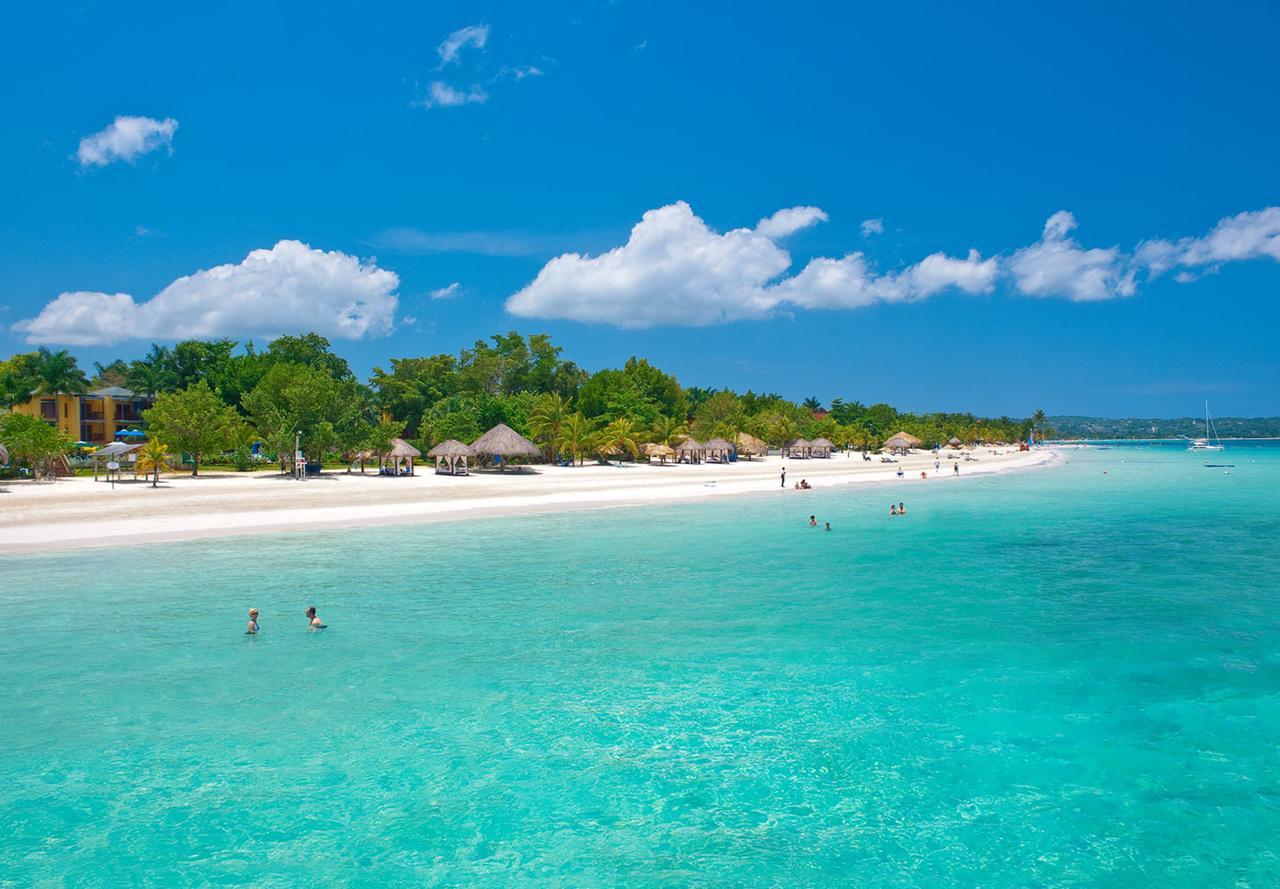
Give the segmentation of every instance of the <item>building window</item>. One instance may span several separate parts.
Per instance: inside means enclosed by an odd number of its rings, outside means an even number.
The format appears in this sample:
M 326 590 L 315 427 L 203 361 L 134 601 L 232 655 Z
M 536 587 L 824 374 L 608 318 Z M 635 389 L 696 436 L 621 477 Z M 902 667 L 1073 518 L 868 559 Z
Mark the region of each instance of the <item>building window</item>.
M 56 421 L 57 417 L 56 412 L 56 401 L 51 399 L 42 399 L 40 406 L 42 419 L 49 421 Z

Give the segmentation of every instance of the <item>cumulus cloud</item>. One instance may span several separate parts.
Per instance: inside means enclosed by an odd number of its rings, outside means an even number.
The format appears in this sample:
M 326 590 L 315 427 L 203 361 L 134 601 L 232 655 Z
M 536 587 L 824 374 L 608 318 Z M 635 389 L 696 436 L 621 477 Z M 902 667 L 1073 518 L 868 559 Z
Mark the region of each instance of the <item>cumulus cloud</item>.
M 452 64 L 458 61 L 463 50 L 469 48 L 482 49 L 486 46 L 489 34 L 489 26 L 485 24 L 464 27 L 449 34 L 437 47 L 437 53 L 441 61 L 442 66 Z
M 841 259 L 815 258 L 796 276 L 779 280 L 791 265 L 791 256 L 774 240 L 827 218 L 819 208 L 803 207 L 784 209 L 761 221 L 754 229 L 736 229 L 720 234 L 710 229 L 684 201 L 647 212 L 633 229 L 626 244 L 593 258 L 572 252 L 548 261 L 532 283 L 508 299 L 507 309 L 515 315 L 608 323 L 629 329 L 659 325 L 699 325 L 767 317 L 786 304 L 806 308 L 854 308 L 875 302 L 920 299 L 952 286 L 971 293 L 991 291 L 999 268 L 995 259 L 982 260 L 975 250 L 962 260 L 938 253 L 899 272 L 876 274 L 862 254 L 854 253 Z
M 1205 236 L 1184 238 L 1174 242 L 1159 239 L 1142 243 L 1135 254 L 1137 263 L 1149 269 L 1153 277 L 1175 268 L 1193 268 L 1218 265 L 1227 262 L 1269 258 L 1280 261 L 1280 207 L 1268 207 L 1258 211 L 1243 212 L 1223 219 Z M 1184 271 L 1175 276 L 1177 280 L 1184 282 L 1196 280 L 1198 275 Z
M 780 210 L 758 222 L 756 228 L 756 232 L 772 239 L 780 238 L 828 219 L 828 215 L 819 208 L 810 206 L 800 206 Z
M 465 90 L 456 88 L 442 81 L 433 81 L 429 86 L 427 95 L 415 103 L 421 107 L 431 108 L 438 107 L 455 107 L 470 104 L 480 104 L 488 100 L 488 94 L 480 85 L 473 85 Z
M 884 230 L 883 219 L 881 218 L 868 219 L 863 221 L 860 228 L 862 236 L 865 238 L 878 234 L 882 234 Z
M 448 285 L 431 291 L 428 297 L 433 300 L 441 300 L 451 298 L 459 294 L 461 286 L 459 282 L 453 282 Z
M 102 166 L 118 161 L 131 162 L 142 155 L 161 148 L 172 150 L 172 140 L 179 124 L 173 117 L 162 120 L 136 116 L 118 116 L 108 127 L 81 140 L 78 147 L 77 158 L 81 167 Z
M 105 345 L 133 339 L 172 340 L 226 336 L 270 336 L 306 328 L 333 338 L 356 339 L 390 333 L 394 326 L 399 276 L 348 254 L 318 250 L 295 240 L 282 240 L 270 249 L 254 250 L 240 263 L 223 265 L 178 278 L 150 299 L 138 302 L 129 294 L 80 291 L 63 293 L 44 307 L 36 317 L 14 323 L 13 330 L 25 334 L 27 343 L 52 343 L 76 346 Z
M 1084 249 L 1069 234 L 1078 226 L 1074 215 L 1064 210 L 1055 213 L 1046 221 L 1041 240 L 1014 253 L 1007 264 L 1018 291 L 1026 295 L 1038 297 L 1060 296 L 1075 301 L 1095 301 L 1131 295 L 1135 292 L 1135 269 L 1117 247 Z

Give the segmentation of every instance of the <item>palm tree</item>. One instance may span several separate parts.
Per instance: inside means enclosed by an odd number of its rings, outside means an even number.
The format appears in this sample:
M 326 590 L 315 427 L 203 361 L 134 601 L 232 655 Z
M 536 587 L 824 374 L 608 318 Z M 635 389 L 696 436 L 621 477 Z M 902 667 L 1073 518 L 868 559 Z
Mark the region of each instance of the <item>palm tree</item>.
M 607 455 L 615 451 L 623 452 L 629 452 L 634 460 L 638 457 L 641 444 L 641 434 L 636 428 L 634 422 L 628 418 L 619 418 L 608 424 L 601 433 L 596 444 L 603 455 Z
M 569 401 L 557 392 L 542 394 L 536 402 L 528 418 L 529 430 L 536 440 L 546 445 L 550 459 L 554 461 L 556 454 L 556 443 L 562 425 L 571 413 Z
M 649 436 L 653 442 L 665 445 L 670 447 L 674 447 L 687 438 L 689 430 L 687 424 L 680 420 L 660 414 L 649 432 Z
M 811 396 L 802 401 L 802 406 L 811 413 L 818 411 L 822 409 L 822 404 L 815 396 Z
M 153 488 L 158 486 L 158 481 L 162 468 L 167 468 L 169 455 L 168 448 L 157 440 L 149 440 L 138 450 L 138 467 L 146 474 L 154 473 L 152 484 Z
M 1043 430 L 1047 419 L 1045 412 L 1041 409 L 1037 409 L 1034 413 L 1031 419 L 1033 430 Z
M 772 426 L 770 433 L 778 447 L 785 450 L 798 436 L 798 428 L 791 418 L 784 415 L 779 417 Z
M 81 394 L 88 390 L 88 380 L 83 370 L 79 368 L 75 358 L 66 350 L 54 352 L 46 347 L 39 347 L 34 372 L 37 393 L 45 395 L 60 394 Z
M 581 465 L 583 457 L 590 452 L 595 442 L 596 434 L 592 423 L 580 413 L 576 412 L 563 419 L 554 443 L 558 452 L 567 454 Z
M 151 349 L 145 357 L 131 362 L 125 375 L 125 383 L 128 388 L 154 398 L 158 393 L 171 390 L 175 382 L 174 375 L 170 367 L 172 355 L 168 347 L 152 344 Z

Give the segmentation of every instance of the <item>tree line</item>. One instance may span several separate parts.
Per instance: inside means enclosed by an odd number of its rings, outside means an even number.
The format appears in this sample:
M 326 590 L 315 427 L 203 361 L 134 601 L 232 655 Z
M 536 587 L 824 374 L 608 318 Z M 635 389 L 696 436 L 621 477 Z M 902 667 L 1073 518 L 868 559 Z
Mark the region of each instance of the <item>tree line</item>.
M 405 437 L 424 451 L 448 438 L 469 442 L 499 422 L 507 424 L 542 447 L 547 458 L 575 462 L 619 456 L 637 459 L 648 442 L 674 446 L 687 437 L 737 439 L 742 432 L 780 448 L 799 438 L 826 437 L 838 446 L 872 450 L 897 431 L 906 431 L 932 446 L 956 437 L 965 442 L 1020 440 L 1042 419 L 982 418 L 969 413 L 907 413 L 887 405 L 837 399 L 825 407 L 813 398 L 797 403 L 777 395 L 686 386 L 642 357 L 632 357 L 621 367 L 589 372 L 567 359 L 547 335 L 510 332 L 479 341 L 457 353 L 392 359 L 362 382 L 324 337 L 313 333 L 272 339 L 264 349 L 229 339 L 183 341 L 172 346 L 154 345 L 142 359 L 96 363 L 90 376 L 69 352 L 43 348 L 0 361 L 0 410 L 25 402 L 34 394 L 82 393 L 106 386 L 121 386 L 155 400 L 142 417 L 149 439 L 190 457 L 194 474 L 209 459 L 228 460 L 242 469 L 252 465 L 250 447 L 259 441 L 284 471 L 291 468 L 296 434 L 300 433 L 305 459 L 320 462 L 363 451 L 385 453 L 392 438 Z M 70 449 L 73 443 L 41 421 L 41 429 L 10 412 L 0 416 L 0 440 L 21 460 L 36 461 Z

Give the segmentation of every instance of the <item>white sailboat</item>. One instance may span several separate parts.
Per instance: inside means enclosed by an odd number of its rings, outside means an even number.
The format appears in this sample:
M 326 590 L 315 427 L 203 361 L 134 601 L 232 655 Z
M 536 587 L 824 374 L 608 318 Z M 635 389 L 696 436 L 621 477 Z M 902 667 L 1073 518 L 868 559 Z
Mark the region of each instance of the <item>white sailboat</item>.
M 1193 440 L 1188 444 L 1188 451 L 1199 452 L 1219 452 L 1225 450 L 1212 423 L 1207 400 L 1205 400 L 1205 437 Z

